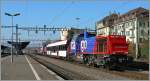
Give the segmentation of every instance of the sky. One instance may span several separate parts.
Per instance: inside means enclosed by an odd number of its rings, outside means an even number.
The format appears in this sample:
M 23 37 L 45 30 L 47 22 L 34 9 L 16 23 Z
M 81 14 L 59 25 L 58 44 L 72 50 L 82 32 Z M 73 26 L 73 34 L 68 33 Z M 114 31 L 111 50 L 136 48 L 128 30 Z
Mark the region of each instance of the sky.
M 22 15 L 14 17 L 14 25 L 18 24 L 20 28 L 21 27 L 25 26 L 26 27 L 43 27 L 44 24 L 48 26 L 49 28 L 54 27 L 59 28 L 64 27 L 71 28 L 69 27 L 83 28 L 87 28 L 94 29 L 95 27 L 95 23 L 111 13 L 115 12 L 118 13 L 122 14 L 127 12 L 138 7 L 142 7 L 148 9 L 149 9 L 149 4 L 148 0 L 0 0 L 1 2 L 0 6 L 1 10 L 1 23 L 4 27 L 5 26 L 11 25 L 11 18 L 3 14 L 5 13 L 5 12 L 14 14 L 15 13 L 19 13 Z M 59 33 L 60 32 L 56 32 L 55 34 L 52 32 L 46 32 L 45 36 L 42 31 L 41 33 L 40 31 L 36 34 L 34 31 L 29 33 L 29 35 L 28 36 L 28 32 L 24 30 L 19 30 L 20 35 L 19 36 L 20 39 L 23 40 L 48 40 L 46 39 L 56 40 L 60 38 Z M 5 29 L 3 28 L 1 32 L 2 32 L 2 36 L 1 34 L 2 39 L 7 39 L 11 38 L 11 29 L 9 28 Z M 35 41 L 30 44 L 38 43 L 40 43 L 36 41 L 35 43 Z M 77 21 L 76 18 L 80 18 L 81 19 Z

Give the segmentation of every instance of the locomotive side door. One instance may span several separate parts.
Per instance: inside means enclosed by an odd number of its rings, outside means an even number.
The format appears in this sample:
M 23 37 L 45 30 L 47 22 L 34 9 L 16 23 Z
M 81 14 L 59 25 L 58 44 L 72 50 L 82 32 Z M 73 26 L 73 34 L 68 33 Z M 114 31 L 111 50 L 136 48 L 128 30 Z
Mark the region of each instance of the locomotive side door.
M 106 38 L 101 38 L 103 39 L 97 39 L 97 53 L 100 54 L 105 54 L 105 53 L 107 50 L 107 42 Z

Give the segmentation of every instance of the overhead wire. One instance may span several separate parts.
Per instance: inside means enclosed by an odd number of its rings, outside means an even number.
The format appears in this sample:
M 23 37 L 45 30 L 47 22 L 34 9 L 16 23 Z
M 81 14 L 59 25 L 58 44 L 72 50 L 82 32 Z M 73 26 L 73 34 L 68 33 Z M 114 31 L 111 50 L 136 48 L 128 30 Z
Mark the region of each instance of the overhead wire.
M 65 13 L 68 12 L 66 11 L 70 9 L 69 8 L 76 2 L 72 1 L 70 5 L 66 6 L 59 14 L 53 17 L 50 23 L 51 24 L 52 24 L 57 20 Z
M 120 7 L 125 8 L 125 5 L 128 3 L 128 1 L 124 1 L 124 2 L 122 2 L 122 5 L 114 7 L 112 9 L 120 8 Z M 82 22 L 80 24 L 84 24 L 89 22 L 94 22 L 93 20 L 95 20 L 95 18 L 92 18 L 92 19 L 87 19 L 86 21 Z M 115 10 L 114 10 L 115 13 Z M 122 6 L 122 5 L 124 5 Z M 109 12 L 111 12 L 109 11 Z

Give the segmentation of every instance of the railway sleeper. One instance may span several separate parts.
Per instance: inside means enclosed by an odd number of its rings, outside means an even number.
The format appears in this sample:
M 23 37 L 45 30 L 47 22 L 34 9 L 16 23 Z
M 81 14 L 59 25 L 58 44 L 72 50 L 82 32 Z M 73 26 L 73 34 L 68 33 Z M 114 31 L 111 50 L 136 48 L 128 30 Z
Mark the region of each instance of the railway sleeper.
M 66 80 L 93 80 L 93 79 L 86 76 L 83 76 L 77 73 L 71 71 L 63 68 L 54 64 L 51 63 L 45 60 L 39 58 L 35 56 L 30 55 L 32 56 L 31 57 L 40 63 L 53 71 L 60 76 Z

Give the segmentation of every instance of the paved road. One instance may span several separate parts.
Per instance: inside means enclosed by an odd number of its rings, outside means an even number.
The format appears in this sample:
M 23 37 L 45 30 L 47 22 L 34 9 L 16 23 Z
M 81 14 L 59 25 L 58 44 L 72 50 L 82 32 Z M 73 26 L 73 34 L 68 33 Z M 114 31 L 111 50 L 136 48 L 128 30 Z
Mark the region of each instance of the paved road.
M 11 63 L 11 59 L 10 56 L 6 57 L 1 60 L 1 73 L 2 71 L 1 76 L 2 80 L 62 80 L 62 78 L 56 75 L 56 74 L 49 70 L 45 67 L 40 64 L 28 56 L 26 55 L 17 55 L 19 56 L 14 56 L 14 61 L 15 62 Z

